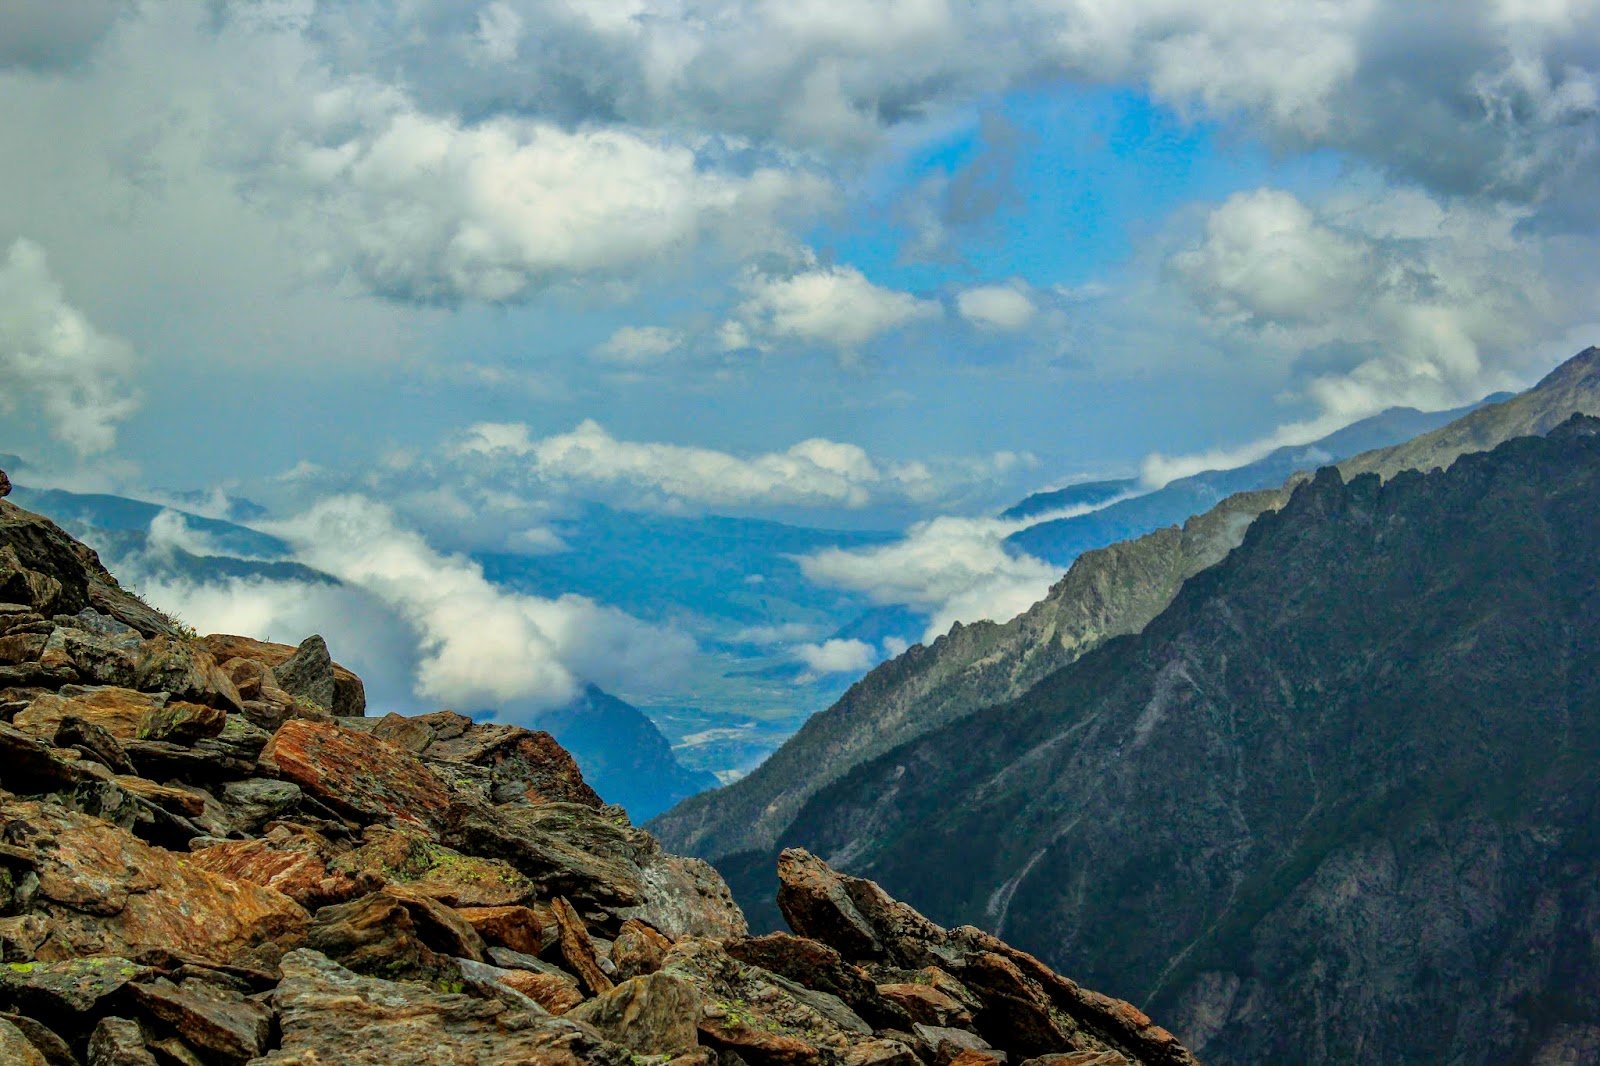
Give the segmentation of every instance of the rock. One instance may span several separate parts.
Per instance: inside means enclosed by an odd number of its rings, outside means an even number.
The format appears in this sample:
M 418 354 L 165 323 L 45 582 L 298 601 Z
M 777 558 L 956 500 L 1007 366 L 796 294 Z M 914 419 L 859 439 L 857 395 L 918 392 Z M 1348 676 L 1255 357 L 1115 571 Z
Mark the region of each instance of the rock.
M 546 937 L 547 928 L 537 912 L 526 906 L 500 906 L 496 907 L 457 907 L 457 912 L 487 944 L 500 946 L 536 957 L 553 941 L 554 936 Z
M 624 980 L 658 971 L 672 945 L 671 940 L 647 924 L 633 918 L 624 923 L 612 945 L 610 956 L 618 979 Z
M 64 1039 L 53 1030 L 34 1019 L 23 1015 L 0 1012 L 0 1019 L 16 1027 L 33 1047 L 41 1054 L 48 1066 L 80 1066 L 77 1057 Z
M 251 778 L 246 780 L 229 782 L 222 788 L 222 798 L 240 830 L 251 833 L 259 832 L 265 823 L 292 813 L 299 805 L 302 795 L 300 787 L 292 782 L 265 778 Z
M 218 988 L 203 981 L 191 980 L 179 986 L 163 978 L 153 982 L 129 985 L 132 1000 L 142 1013 L 171 1028 L 191 1047 L 225 1062 L 241 1063 L 262 1053 L 270 1033 L 272 1015 L 264 1006 L 234 991 Z
M 105 1017 L 96 1025 L 89 1039 L 87 1066 L 159 1066 L 147 1047 L 141 1030 L 137 1023 L 129 1019 L 116 1017 Z
M 0 469 L 0 499 L 10 495 L 12 489 L 12 485 L 11 481 L 4 471 Z
M 533 899 L 535 886 L 530 880 L 505 861 L 468 855 L 436 842 L 417 827 L 392 828 L 374 825 L 363 831 L 363 845 L 334 860 L 333 869 L 354 875 L 363 874 L 405 887 L 415 893 L 428 895 L 452 907 L 508 907 Z
M 37 794 L 72 788 L 87 779 L 87 772 L 64 757 L 55 749 L 31 735 L 0 722 L 0 785 L 20 794 Z
M 404 894 L 391 887 L 350 902 L 324 907 L 316 912 L 308 939 L 309 946 L 358 973 L 434 981 L 455 976 L 453 958 L 464 958 L 477 962 L 486 962 L 485 946 L 471 927 L 450 909 L 427 897 Z
M 0 835 L 32 851 L 36 855 L 39 883 L 34 909 L 50 919 L 49 933 L 36 952 L 41 962 L 95 954 L 135 954 L 147 948 L 172 948 L 217 962 L 276 956 L 282 945 L 299 941 L 309 921 L 306 912 L 283 894 L 201 870 L 113 825 L 48 802 L 10 801 L 0 803 Z
M 490 776 L 490 802 L 573 803 L 597 809 L 604 803 L 586 783 L 574 759 L 547 733 L 506 725 L 479 724 L 449 711 L 407 718 L 390 714 L 374 724 L 374 736 L 396 740 L 412 751 L 429 759 L 486 768 Z
M 264 1066 L 308 1066 L 337 1063 L 341 1066 L 394 1066 L 398 1063 L 478 1064 L 482 1066 L 511 1066 L 533 1062 L 553 1066 L 631 1066 L 628 1050 L 599 1040 L 590 1029 L 559 1018 L 542 1016 L 501 1001 L 431 991 L 420 986 L 361 977 L 310 950 L 285 955 L 282 965 L 284 978 L 271 996 L 280 1018 L 282 1043 L 259 1061 Z
M 166 692 L 175 699 L 215 706 L 223 710 L 242 711 L 242 705 L 236 688 L 209 653 L 175 637 L 161 636 L 142 644 L 135 670 L 135 687 L 145 692 Z
M 215 707 L 185 702 L 170 702 L 161 707 L 152 709 L 140 721 L 136 735 L 138 739 L 191 745 L 197 741 L 218 736 L 222 733 L 227 720 L 227 713 Z
M 878 984 L 877 991 L 881 997 L 903 1010 L 914 1022 L 943 1027 L 966 1027 L 973 1023 L 973 1008 L 949 990 L 938 987 L 938 976 L 931 976 L 927 981 Z M 954 981 L 936 968 L 928 968 L 933 973 Z
M 533 1000 L 552 1015 L 562 1015 L 584 1001 L 584 996 L 575 981 L 564 974 L 509 968 L 503 968 L 497 979 L 507 987 Z
M 450 807 L 450 797 L 443 783 L 416 757 L 388 743 L 333 724 L 294 720 L 282 724 L 260 755 L 262 763 L 331 807 L 364 823 L 393 820 L 435 827 L 443 823 Z
M 821 942 L 787 934 L 775 933 L 753 938 L 739 938 L 727 941 L 724 947 L 731 956 L 749 965 L 758 966 L 814 990 L 834 995 L 865 1019 L 880 1028 L 909 1029 L 913 1019 L 904 1009 L 881 996 L 876 985 L 864 970 L 846 961 L 836 949 Z
M 95 687 L 69 686 L 56 693 L 40 695 L 12 720 L 14 725 L 43 739 L 53 740 L 66 717 L 75 717 L 99 727 L 120 742 L 136 739 L 140 725 L 151 712 L 165 705 L 168 698 L 165 693 L 145 693 L 117 686 Z
M 19 1009 L 31 1015 L 54 1022 L 66 1022 L 96 1014 L 132 981 L 148 973 L 146 969 L 126 957 L 101 955 L 66 959 L 52 962 L 17 962 L 0 965 L 0 993 Z
M 558 897 L 553 901 L 552 910 L 558 933 L 559 949 L 569 968 L 593 995 L 610 991 L 615 985 L 601 968 L 584 923 L 574 907 L 564 897 Z
M 219 662 L 240 658 L 257 662 L 274 671 L 273 686 L 282 688 L 276 677 L 277 668 L 295 656 L 300 649 L 287 645 L 255 640 L 251 638 L 224 634 L 203 637 L 199 643 L 213 654 Z M 324 705 L 336 718 L 360 718 L 365 714 L 366 702 L 363 681 L 355 674 L 335 661 L 332 665 L 334 688 L 332 702 Z
M 291 657 L 272 666 L 277 686 L 295 698 L 332 714 L 335 704 L 336 684 L 332 660 L 326 643 L 320 635 L 312 635 L 302 642 Z
M 53 743 L 57 747 L 72 748 L 118 773 L 133 774 L 135 769 L 122 746 L 112 734 L 102 726 L 72 714 L 67 714 L 57 727 Z
M 818 940 L 837 949 L 848 959 L 870 959 L 883 957 L 885 950 L 872 923 L 861 914 L 846 888 L 848 883 L 818 859 L 801 849 L 787 849 L 781 853 L 779 861 L 779 907 L 791 928 L 801 936 Z
M 565 1015 L 570 1019 L 592 1025 L 607 1038 L 641 1054 L 674 1054 L 688 1051 L 698 1046 L 697 1032 L 701 1009 L 699 993 L 690 982 L 680 977 L 657 973 L 626 980 L 611 990 L 573 1008 Z
M 277 849 L 264 840 L 227 841 L 190 852 L 189 861 L 197 868 L 281 892 L 308 910 L 354 899 L 381 886 L 374 878 L 353 876 L 330 869 L 321 856 L 311 849 Z
M 0 1061 L 10 1066 L 51 1066 L 44 1056 L 27 1038 L 19 1028 L 8 1021 L 0 1018 Z

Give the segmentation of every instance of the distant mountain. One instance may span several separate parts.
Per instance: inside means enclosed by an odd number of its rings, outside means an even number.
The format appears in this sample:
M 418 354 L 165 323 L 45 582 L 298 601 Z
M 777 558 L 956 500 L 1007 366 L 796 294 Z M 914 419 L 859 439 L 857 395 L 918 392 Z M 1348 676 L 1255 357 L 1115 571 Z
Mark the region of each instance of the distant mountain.
M 639 709 L 589 684 L 571 704 L 538 716 L 536 726 L 549 732 L 576 758 L 585 778 L 607 802 L 624 806 L 632 820 L 643 822 L 683 799 L 717 786 L 718 780 L 709 772 L 688 770 L 678 763 L 663 733 Z
M 1113 503 L 1087 514 L 1038 523 L 1011 535 L 1007 542 L 1023 552 L 1065 567 L 1084 552 L 1141 535 L 1164 526 L 1181 523 L 1233 494 L 1276 487 L 1297 471 L 1309 470 L 1371 450 L 1402 442 L 1452 422 L 1483 404 L 1475 404 L 1449 411 L 1423 412 L 1409 408 L 1393 408 L 1353 424 L 1308 445 L 1278 448 L 1260 460 L 1229 470 L 1209 471 L 1176 480 L 1160 489 Z M 1508 394 L 1497 394 L 1481 403 L 1505 401 Z M 1017 507 L 1027 507 L 1031 497 Z
M 1285 507 L 1254 522 L 1238 551 L 1185 584 L 1173 603 L 1140 634 L 1108 642 L 1012 702 L 955 721 L 860 767 L 810 799 L 784 837 L 853 872 L 876 879 L 940 922 L 976 923 L 1160 1015 L 1212 1066 L 1275 1062 L 1513 1064 L 1597 1062 L 1600 1041 L 1600 670 L 1600 420 L 1578 416 L 1544 438 L 1522 437 L 1434 472 L 1343 478 L 1331 468 L 1300 484 Z
M 1021 520 L 1056 511 L 1079 507 L 1099 507 L 1125 496 L 1141 494 L 1142 490 L 1139 478 L 1130 478 L 1079 483 L 1060 489 L 1035 493 L 1003 512 L 1000 517 L 1009 520 Z
M 61 490 L 32 488 L 17 485 L 12 498 L 18 505 L 48 516 L 74 534 L 81 530 L 115 534 L 134 534 L 142 540 L 154 519 L 164 511 L 173 510 L 164 505 L 115 495 L 74 493 Z M 284 559 L 291 553 L 288 545 L 280 539 L 232 522 L 209 518 L 178 509 L 190 531 L 211 539 L 220 554 L 268 559 Z
M 777 920 L 769 904 L 770 850 L 790 839 L 790 823 L 808 799 L 864 761 L 975 711 L 1020 696 L 1040 680 L 1113 637 L 1138 632 L 1165 609 L 1185 581 L 1227 556 L 1259 513 L 1280 507 L 1306 475 L 1300 472 L 1278 488 L 1230 496 L 1202 515 L 1129 541 L 1084 554 L 1040 603 L 1007 624 L 984 622 L 957 627 L 927 647 L 918 646 L 873 670 L 829 709 L 817 715 L 754 772 L 732 786 L 688 800 L 655 820 L 652 828 L 673 847 L 714 860 L 730 878 L 756 922 Z M 1357 456 L 1342 467 L 1350 474 L 1377 470 L 1387 476 L 1412 466 L 1444 465 L 1464 451 L 1485 449 L 1533 428 L 1550 426 L 1578 412 L 1600 415 L 1600 349 L 1589 349 L 1570 360 L 1529 391 L 1502 402 L 1477 408 L 1453 424 L 1396 447 Z M 749 879 L 729 872 L 748 867 Z

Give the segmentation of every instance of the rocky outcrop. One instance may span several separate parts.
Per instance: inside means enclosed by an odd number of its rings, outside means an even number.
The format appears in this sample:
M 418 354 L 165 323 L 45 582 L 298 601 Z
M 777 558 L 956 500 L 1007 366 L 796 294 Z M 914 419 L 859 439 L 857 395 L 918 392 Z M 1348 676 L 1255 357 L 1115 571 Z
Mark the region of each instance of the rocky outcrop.
M 1255 522 L 1238 551 L 1186 584 L 1172 605 L 1137 636 L 1109 642 L 1012 702 L 945 727 L 864 765 L 815 797 L 794 821 L 795 843 L 909 897 L 940 921 L 978 923 L 1081 979 L 1146 1006 L 1210 1063 L 1453 1063 L 1462 1066 L 1589 1062 L 1600 1015 L 1600 951 L 1591 932 L 1600 921 L 1600 761 L 1600 521 L 1600 420 L 1575 418 L 1543 438 L 1521 438 L 1429 474 L 1343 478 L 1331 467 L 1299 488 L 1285 508 Z M 808 916 L 795 927 L 870 957 L 893 958 L 875 894 L 818 874 L 805 879 Z M 1009 981 L 998 961 L 984 973 Z
M 92 606 L 124 596 L 92 556 L 48 523 L 0 503 L 0 553 L 13 575 L 0 589 L 0 645 L 11 673 L 0 678 L 0 1061 L 83 1066 L 472 1063 L 889 1066 L 977 1066 L 1057 1053 L 1123 1066 L 1193 1061 L 1128 1005 L 1096 998 L 977 931 L 944 931 L 880 895 L 857 905 L 872 927 L 872 951 L 836 936 L 808 902 L 818 883 L 838 882 L 833 896 L 868 899 L 868 888 L 810 859 L 788 862 L 784 875 L 797 923 L 836 940 L 748 938 L 745 919 L 710 865 L 670 854 L 588 787 L 571 756 L 547 734 L 452 715 L 362 717 L 320 637 L 293 648 L 229 636 L 191 637 L 141 604 L 112 615 Z

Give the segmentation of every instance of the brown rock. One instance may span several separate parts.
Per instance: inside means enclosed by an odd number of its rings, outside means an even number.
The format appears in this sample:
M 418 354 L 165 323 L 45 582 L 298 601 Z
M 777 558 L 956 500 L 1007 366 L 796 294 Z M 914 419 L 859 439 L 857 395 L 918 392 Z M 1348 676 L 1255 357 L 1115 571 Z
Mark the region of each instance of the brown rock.
M 300 649 L 293 646 L 256 640 L 248 637 L 222 634 L 215 634 L 201 638 L 200 643 L 221 662 L 236 658 L 256 661 L 274 670 L 294 657 Z M 333 698 L 327 709 L 336 717 L 360 717 L 365 714 L 366 702 L 363 683 L 357 675 L 338 663 L 332 662 Z
M 401 885 L 415 893 L 427 895 L 453 907 L 506 907 L 532 900 L 535 885 L 510 864 L 500 860 L 469 855 L 435 842 L 424 831 L 414 827 L 394 828 L 374 825 L 363 831 L 363 844 L 334 861 L 333 867 L 340 871 Z
M 225 1062 L 241 1063 L 262 1053 L 270 1033 L 271 1015 L 267 1008 L 235 991 L 219 988 L 202 981 L 190 980 L 179 986 L 163 978 L 150 983 L 129 985 L 132 999 L 143 1014 L 173 1029 L 191 1047 Z
M 8 1021 L 0 1018 L 0 1061 L 10 1066 L 51 1066 L 47 1059 L 27 1038 L 19 1028 Z
M 774 933 L 759 937 L 734 939 L 726 942 L 726 949 L 731 956 L 747 964 L 760 967 L 817 991 L 832 994 L 878 1028 L 909 1029 L 913 1021 L 904 1009 L 881 997 L 875 984 L 863 969 L 845 961 L 837 950 L 821 942 L 783 933 Z
M 407 718 L 391 714 L 375 723 L 374 735 L 401 743 L 408 749 L 429 758 L 487 768 L 491 779 L 491 803 L 521 801 L 535 803 L 555 802 L 574 803 L 597 809 L 604 803 L 585 782 L 575 760 L 547 733 L 506 725 L 476 723 L 451 711 Z
M 849 894 L 847 882 L 819 859 L 800 849 L 786 849 L 779 857 L 779 907 L 790 927 L 802 936 L 816 939 L 839 950 L 844 957 L 851 960 L 879 958 L 885 953 L 873 924 L 859 910 Z
M 552 911 L 557 928 L 560 953 L 571 971 L 577 975 L 584 986 L 593 994 L 608 992 L 615 986 L 601 968 L 585 925 L 573 905 L 561 896 L 553 900 Z
M 359 976 L 308 950 L 287 954 L 282 963 L 284 979 L 271 996 L 280 1016 L 281 1045 L 259 1061 L 262 1066 L 390 1066 L 400 1063 L 472 1064 L 476 1066 L 580 1066 L 630 1066 L 627 1049 L 597 1040 L 593 1031 L 560 1018 L 547 1017 L 505 1001 L 434 992 L 418 985 Z
M 903 1009 L 913 1021 L 943 1027 L 964 1027 L 972 1024 L 973 1014 L 960 1000 L 930 984 L 916 983 L 879 984 L 876 989 L 882 997 Z
M 35 852 L 40 890 L 33 908 L 51 920 L 48 936 L 38 949 L 39 960 L 57 960 L 92 954 L 135 954 L 148 948 L 170 948 L 222 963 L 278 954 L 281 945 L 294 943 L 303 936 L 309 915 L 282 893 L 204 871 L 164 850 L 147 845 L 127 831 L 48 802 L 0 802 L 0 834 Z
M 572 1008 L 566 1017 L 594 1026 L 607 1038 L 641 1054 L 676 1054 L 698 1047 L 697 1031 L 701 1010 L 700 994 L 691 983 L 680 977 L 656 973 L 626 980 L 611 990 Z
M 78 1060 L 65 1040 L 53 1030 L 36 1020 L 23 1015 L 0 1012 L 0 1019 L 16 1027 L 50 1066 L 79 1066 Z
M 372 879 L 329 870 L 327 863 L 313 850 L 279 850 L 260 840 L 221 842 L 192 852 L 188 859 L 194 866 L 235 880 L 247 882 L 281 892 L 308 910 L 348 901 L 377 888 Z
M 624 980 L 658 971 L 672 945 L 669 939 L 649 925 L 633 919 L 624 923 L 613 942 L 610 955 L 618 979 Z
M 444 784 L 416 757 L 388 743 L 336 725 L 294 719 L 281 726 L 261 753 L 261 762 L 332 808 L 365 822 L 391 819 L 437 827 L 445 820 L 451 802 Z
M 535 956 L 541 953 L 548 944 L 545 925 L 536 911 L 526 906 L 500 906 L 496 907 L 459 907 L 456 911 L 478 934 L 487 943 Z
M 124 957 L 103 955 L 47 962 L 19 962 L 0 966 L 0 987 L 6 998 L 26 1013 L 52 1021 L 67 1020 L 87 1016 L 99 1010 L 135 978 L 147 975 L 147 969 Z
M 226 723 L 226 712 L 216 707 L 192 703 L 174 701 L 148 712 L 140 721 L 136 735 L 138 739 L 186 744 L 220 735 Z
M 316 912 L 307 944 L 357 973 L 433 981 L 454 979 L 458 974 L 452 960 L 458 957 L 477 962 L 485 961 L 485 947 L 472 929 L 452 911 L 428 897 L 404 895 L 391 888 L 349 902 L 325 907 Z
M 533 1000 L 553 1015 L 563 1015 L 585 1000 L 575 981 L 565 975 L 523 970 L 508 970 L 497 979 L 507 987 Z
M 242 711 L 240 696 L 231 680 L 219 667 L 210 653 L 176 637 L 161 636 L 142 644 L 135 668 L 135 686 L 142 691 L 170 693 L 175 699 L 215 706 L 225 710 Z
M 0 722 L 0 785 L 20 794 L 37 794 L 72 788 L 89 778 L 89 774 L 61 752 L 34 736 Z
M 155 1058 L 146 1046 L 142 1031 L 136 1022 L 124 1018 L 106 1017 L 97 1024 L 89 1040 L 87 1066 L 157 1066 Z
M 113 686 L 91 688 L 71 686 L 61 692 L 39 696 L 12 720 L 14 725 L 43 739 L 54 739 L 65 717 L 69 715 L 97 725 L 120 742 L 136 738 L 141 723 L 148 714 L 165 704 L 167 697 L 163 694 L 146 693 Z
M 58 747 L 72 748 L 118 773 L 133 774 L 135 770 L 124 749 L 114 736 L 102 726 L 70 714 L 63 717 L 56 731 L 53 743 Z

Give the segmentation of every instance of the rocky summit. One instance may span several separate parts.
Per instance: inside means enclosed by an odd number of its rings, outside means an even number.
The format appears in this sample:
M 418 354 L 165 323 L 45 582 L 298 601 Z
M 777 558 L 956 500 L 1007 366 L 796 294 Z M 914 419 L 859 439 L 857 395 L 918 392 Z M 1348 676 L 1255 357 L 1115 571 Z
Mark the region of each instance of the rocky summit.
M 1033 1062 L 1053 1066 L 1181 1066 L 1196 1061 L 1172 1036 L 1131 1005 L 1088 991 L 976 928 L 943 929 L 868 881 L 842 876 L 803 850 L 781 855 L 779 905 L 795 932 L 753 937 L 721 878 L 703 861 L 670 855 L 587 785 L 572 758 L 547 734 L 441 712 L 419 717 L 368 717 L 359 679 L 336 663 L 319 636 L 292 648 L 229 635 L 198 637 L 123 590 L 87 548 L 41 517 L 0 502 L 0 1063 L 53 1066 L 193 1066 L 197 1064 L 683 1064 L 951 1066 Z

